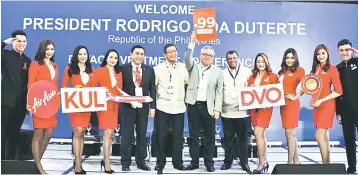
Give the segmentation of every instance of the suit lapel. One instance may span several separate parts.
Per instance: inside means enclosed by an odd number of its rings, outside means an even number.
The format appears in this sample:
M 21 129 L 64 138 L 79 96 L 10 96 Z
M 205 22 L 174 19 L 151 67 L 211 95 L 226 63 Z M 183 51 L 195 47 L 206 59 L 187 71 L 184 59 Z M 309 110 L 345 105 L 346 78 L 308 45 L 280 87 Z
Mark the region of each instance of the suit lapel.
M 266 81 L 265 83 L 266 78 L 268 78 L 266 71 L 265 70 L 264 74 L 261 79 L 260 84 L 261 85 L 266 85 Z
M 211 65 L 211 66 L 208 71 L 209 71 L 208 79 L 207 84 L 207 88 L 209 89 L 211 81 L 212 81 L 214 74 L 213 70 L 214 70 L 212 66 L 214 65 Z
M 129 76 L 130 81 L 133 85 L 134 87 L 135 85 L 133 81 L 133 77 L 132 64 L 130 63 L 128 63 L 127 70 L 127 72 Z
M 142 75 L 141 84 L 140 86 L 141 88 L 144 81 L 146 78 L 147 73 L 145 72 L 147 71 L 143 64 L 141 64 L 142 71 Z

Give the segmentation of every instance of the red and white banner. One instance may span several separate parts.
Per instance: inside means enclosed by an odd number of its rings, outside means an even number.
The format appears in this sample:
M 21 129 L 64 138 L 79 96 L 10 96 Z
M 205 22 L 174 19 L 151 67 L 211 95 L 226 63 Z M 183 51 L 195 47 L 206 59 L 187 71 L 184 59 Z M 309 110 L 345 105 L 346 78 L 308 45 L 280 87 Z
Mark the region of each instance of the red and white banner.
M 90 87 L 86 88 L 61 88 L 61 93 L 62 113 L 84 112 L 101 111 L 107 110 L 106 88 L 104 87 Z
M 28 91 L 27 98 L 27 106 L 28 104 L 31 108 L 31 112 L 37 117 L 42 118 L 48 118 L 55 115 L 57 112 L 60 106 L 60 100 L 58 96 L 57 87 L 54 86 L 51 82 L 44 80 L 40 80 L 31 85 L 31 86 Z
M 285 105 L 284 93 L 283 89 L 283 85 L 284 84 L 280 83 L 279 84 L 275 84 L 259 86 L 255 87 L 248 87 L 240 89 L 238 95 L 239 93 L 239 109 L 242 110 L 253 109 L 262 108 Z

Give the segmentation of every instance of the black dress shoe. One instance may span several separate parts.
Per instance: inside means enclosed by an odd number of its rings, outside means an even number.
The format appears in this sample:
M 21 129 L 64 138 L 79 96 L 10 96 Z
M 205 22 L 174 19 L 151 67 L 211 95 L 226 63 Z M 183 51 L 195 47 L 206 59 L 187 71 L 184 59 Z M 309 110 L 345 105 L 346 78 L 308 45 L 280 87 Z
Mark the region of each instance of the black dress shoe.
M 163 170 L 164 168 L 157 165 L 156 165 L 154 169 L 155 170 L 157 171 L 157 174 L 163 174 Z
M 241 167 L 244 171 L 251 171 L 249 165 L 246 163 L 242 164 L 241 162 L 239 163 Z
M 187 170 L 194 170 L 199 168 L 199 166 L 194 164 L 190 164 L 184 169 Z
M 138 163 L 137 168 L 147 171 L 150 171 L 152 169 L 150 167 L 145 164 L 139 164 Z
M 348 167 L 347 170 L 347 174 L 356 174 L 356 167 Z
M 226 170 L 231 168 L 232 164 L 226 163 L 225 163 L 221 166 L 221 170 Z
M 130 171 L 130 167 L 128 166 L 123 165 L 122 167 L 122 171 Z
M 214 172 L 215 170 L 214 166 L 208 166 L 207 169 L 208 172 Z
M 174 165 L 174 168 L 178 170 L 186 170 L 186 167 L 184 165 L 180 164 L 181 165 Z

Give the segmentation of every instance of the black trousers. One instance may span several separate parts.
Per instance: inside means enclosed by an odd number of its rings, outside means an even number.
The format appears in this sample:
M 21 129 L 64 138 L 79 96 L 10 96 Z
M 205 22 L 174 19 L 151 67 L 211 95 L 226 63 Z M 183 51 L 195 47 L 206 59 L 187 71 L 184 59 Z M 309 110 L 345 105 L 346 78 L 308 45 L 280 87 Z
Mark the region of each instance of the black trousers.
M 135 124 L 136 132 L 136 141 L 135 160 L 137 164 L 142 164 L 146 163 L 144 161 L 147 156 L 147 141 L 146 137 L 148 120 L 148 114 L 146 115 L 139 115 L 137 111 L 135 116 L 121 116 L 121 121 L 120 125 L 121 131 L 121 144 L 120 148 L 121 156 L 121 162 L 122 166 L 127 166 L 131 165 L 131 149 L 133 141 L 134 135 L 134 126 Z
M 16 151 L 18 147 L 19 142 L 20 130 L 27 112 L 26 108 L 23 101 L 21 100 L 17 100 L 20 101 L 16 103 L 16 107 L 14 108 L 9 107 L 4 105 L 1 105 L 1 159 L 4 160 L 15 160 Z
M 157 157 L 157 166 L 162 167 L 162 169 L 165 165 L 166 163 L 166 156 L 165 151 L 167 146 L 166 144 L 167 140 L 165 139 L 168 132 L 171 124 L 173 137 L 172 158 L 172 163 L 174 166 L 183 164 L 182 154 L 183 152 L 183 141 L 184 119 L 184 113 L 176 114 L 169 114 L 159 110 L 156 110 L 156 114 L 154 120 L 154 125 L 156 133 Z
M 189 131 L 190 137 L 189 150 L 191 158 L 191 164 L 199 165 L 199 138 L 201 135 L 200 131 L 202 127 L 203 128 L 205 140 L 204 138 L 204 163 L 206 167 L 213 166 L 214 164 L 213 158 L 215 150 L 215 128 L 216 122 L 215 118 L 208 113 L 207 106 L 206 102 L 197 102 L 193 105 L 188 104 L 188 115 Z
M 358 124 L 358 114 L 355 114 L 350 106 L 346 106 L 346 109 L 343 111 L 342 112 L 341 116 L 343 131 L 344 138 L 345 140 L 346 154 L 348 162 L 348 166 L 351 168 L 356 169 L 356 143 L 355 145 L 356 137 L 356 131 Z
M 225 156 L 224 163 L 231 164 L 232 164 L 234 157 L 235 149 L 238 150 L 238 154 L 241 164 L 247 164 L 248 162 L 248 135 L 249 117 L 243 118 L 226 118 L 222 117 L 221 119 L 222 121 L 224 137 L 224 142 L 223 147 L 225 151 Z M 238 143 L 238 149 L 235 148 L 236 143 Z M 236 133 L 236 138 L 235 136 Z

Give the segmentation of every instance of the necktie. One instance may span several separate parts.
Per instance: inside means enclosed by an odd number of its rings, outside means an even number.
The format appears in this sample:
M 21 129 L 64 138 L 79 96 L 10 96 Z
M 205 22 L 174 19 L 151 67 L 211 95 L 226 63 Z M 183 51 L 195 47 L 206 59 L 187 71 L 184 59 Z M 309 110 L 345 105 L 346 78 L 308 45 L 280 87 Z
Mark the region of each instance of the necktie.
M 139 66 L 136 66 L 135 76 L 135 80 L 138 87 L 141 85 L 141 78 L 140 73 Z

